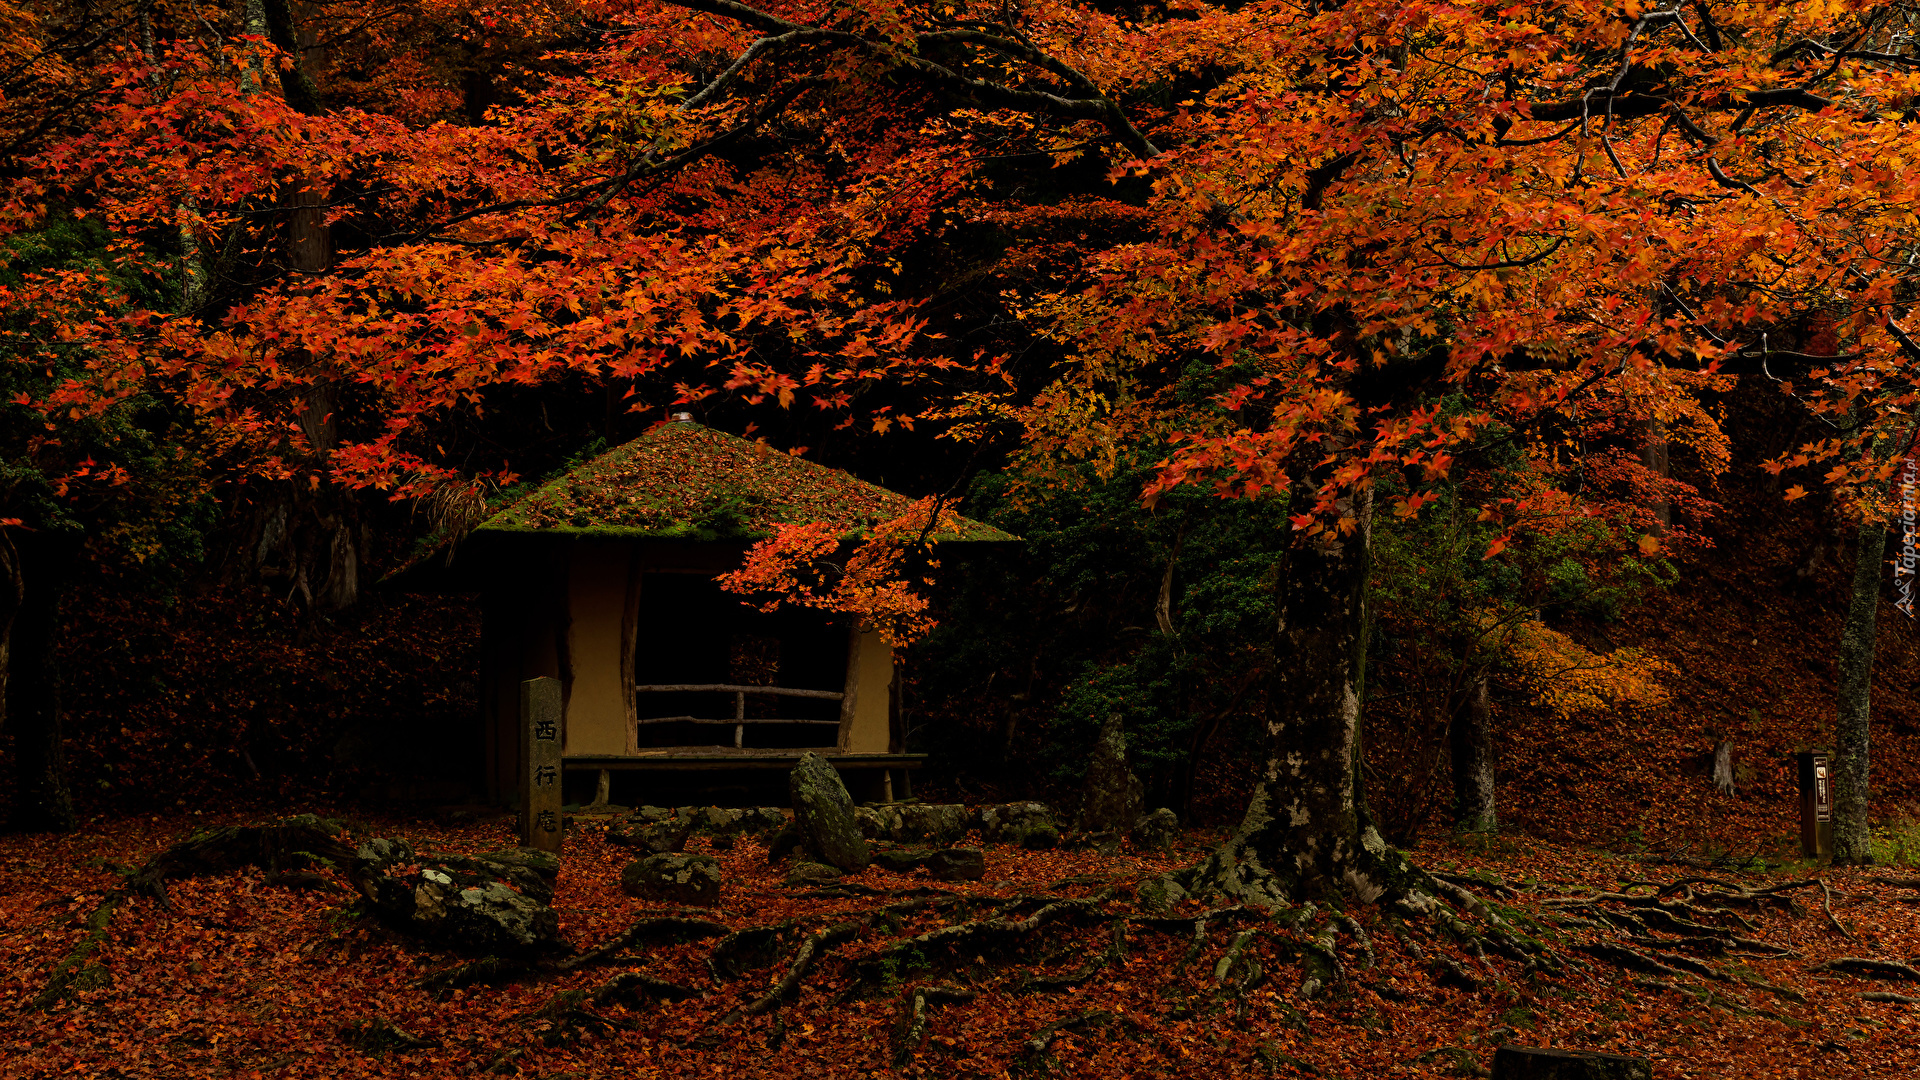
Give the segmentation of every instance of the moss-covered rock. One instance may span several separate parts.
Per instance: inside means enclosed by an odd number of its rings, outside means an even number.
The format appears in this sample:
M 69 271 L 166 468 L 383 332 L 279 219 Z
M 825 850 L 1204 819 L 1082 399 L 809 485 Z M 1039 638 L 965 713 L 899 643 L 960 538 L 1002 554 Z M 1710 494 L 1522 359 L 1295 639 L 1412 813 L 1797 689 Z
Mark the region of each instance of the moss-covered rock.
M 847 872 L 862 870 L 870 861 L 870 851 L 856 820 L 852 801 L 836 770 L 820 755 L 809 752 L 802 757 L 790 775 L 789 788 L 794 810 L 794 827 L 800 835 L 806 850 L 821 861 Z
M 1162 807 L 1141 818 L 1133 827 L 1131 837 L 1133 849 L 1142 852 L 1158 852 L 1171 850 L 1179 836 L 1179 820 L 1172 810 Z
M 791 887 L 830 884 L 839 880 L 842 875 L 840 870 L 830 865 L 809 860 L 802 860 L 794 865 L 788 872 L 785 878 L 785 884 Z
M 985 875 L 985 863 L 982 849 L 975 847 L 959 847 L 937 851 L 926 857 L 923 864 L 928 873 L 937 880 L 948 881 L 980 881 Z
M 486 953 L 527 952 L 558 944 L 558 916 L 550 906 L 558 861 L 551 870 L 537 861 L 518 858 L 507 862 L 490 856 L 429 858 L 406 874 L 383 873 L 371 879 L 371 903 L 379 918 L 398 929 L 457 948 Z
M 975 811 L 973 823 L 984 841 L 1019 843 L 1021 838 L 1036 828 L 1058 829 L 1053 811 L 1045 804 L 1028 801 L 984 806 Z
M 1178 880 L 1169 875 L 1147 879 L 1139 883 L 1135 889 L 1136 907 L 1145 914 L 1158 915 L 1167 913 L 1188 897 L 1188 893 Z
M 1078 831 L 1096 836 L 1116 838 L 1130 831 L 1140 816 L 1144 799 L 1143 785 L 1129 768 L 1125 735 L 1120 716 L 1116 713 L 1106 721 L 1085 774 L 1081 804 L 1076 821 Z
M 652 855 L 629 864 L 621 873 L 621 886 L 628 894 L 642 899 L 699 906 L 710 906 L 717 902 L 722 884 L 722 875 L 717 861 L 708 856 L 664 853 Z
M 886 870 L 903 873 L 916 869 L 925 863 L 935 851 L 927 848 L 897 848 L 877 851 L 872 855 L 872 862 Z

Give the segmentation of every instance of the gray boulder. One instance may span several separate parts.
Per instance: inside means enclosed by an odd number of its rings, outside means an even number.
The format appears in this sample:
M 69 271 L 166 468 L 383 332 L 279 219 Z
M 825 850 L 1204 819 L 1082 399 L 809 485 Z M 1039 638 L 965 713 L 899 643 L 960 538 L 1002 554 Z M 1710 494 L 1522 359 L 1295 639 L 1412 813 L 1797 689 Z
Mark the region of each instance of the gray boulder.
M 390 867 L 413 861 L 415 854 L 410 842 L 404 839 L 376 838 L 370 839 L 358 847 L 356 854 L 368 870 L 383 871 Z
M 926 857 L 923 864 L 931 876 L 941 881 L 980 881 L 985 875 L 984 852 L 978 847 L 961 847 L 937 851 Z
M 558 868 L 557 857 L 524 849 L 511 849 L 477 856 L 442 856 L 425 859 L 417 869 L 405 874 L 381 871 L 369 881 L 369 899 L 376 915 L 391 926 L 453 947 L 487 953 L 527 952 L 558 945 L 558 918 L 550 905 Z
M 1188 897 L 1186 889 L 1173 876 L 1162 876 L 1141 881 L 1135 888 L 1135 899 L 1137 908 L 1147 915 L 1161 915 L 1169 912 Z
M 786 814 L 774 807 L 734 808 L 690 806 L 672 809 L 652 806 L 644 806 L 608 827 L 607 842 L 655 853 L 683 851 L 688 838 L 693 835 L 708 835 L 719 848 L 731 847 L 734 840 L 742 836 L 763 837 L 779 831 L 787 825 Z
M 1053 811 L 1045 805 L 1037 802 L 1017 802 L 981 807 L 974 817 L 982 840 L 1010 844 L 1030 849 L 1050 849 L 1059 842 L 1059 831 Z
M 718 900 L 722 877 L 717 861 L 707 856 L 665 853 L 652 855 L 629 864 L 621 873 L 621 886 L 629 894 L 642 899 L 699 906 L 711 906 Z
M 827 864 L 803 860 L 795 864 L 788 872 L 784 880 L 787 886 L 819 885 L 830 884 L 838 880 L 842 876 L 840 870 Z
M 1049 825 L 1039 825 L 1023 831 L 1012 839 L 1021 847 L 1030 850 L 1046 850 L 1054 848 L 1059 844 L 1060 836 L 1057 829 Z
M 887 870 L 900 873 L 909 872 L 922 866 L 933 853 L 932 849 L 922 848 L 897 848 L 874 852 L 871 863 Z
M 767 843 L 767 855 L 769 863 L 776 863 L 803 852 L 804 840 L 800 832 L 791 825 L 770 837 Z
M 673 818 L 651 823 L 617 822 L 609 827 L 606 838 L 609 843 L 631 847 L 654 854 L 682 851 L 693 830 L 693 822 Z
M 1102 729 L 1084 778 L 1082 798 L 1076 824 L 1079 831 L 1098 836 L 1116 838 L 1130 831 L 1141 813 L 1144 800 L 1144 787 L 1128 766 L 1125 735 L 1120 716 L 1116 713 L 1109 717 Z
M 1132 843 L 1135 850 L 1142 852 L 1161 852 L 1169 850 L 1174 846 L 1179 834 L 1179 821 L 1173 811 L 1164 807 L 1155 810 L 1138 821 L 1132 828 Z
M 870 839 L 883 839 L 898 843 L 927 842 L 935 844 L 949 844 L 962 840 L 970 829 L 972 816 L 965 806 L 957 805 L 885 804 L 877 806 L 859 808 L 855 813 L 863 835 Z
M 824 758 L 810 752 L 802 757 L 790 775 L 789 787 L 794 809 L 793 825 L 802 838 L 805 849 L 820 860 L 846 872 L 858 872 L 869 863 L 870 851 L 856 821 L 852 800 L 836 771 Z

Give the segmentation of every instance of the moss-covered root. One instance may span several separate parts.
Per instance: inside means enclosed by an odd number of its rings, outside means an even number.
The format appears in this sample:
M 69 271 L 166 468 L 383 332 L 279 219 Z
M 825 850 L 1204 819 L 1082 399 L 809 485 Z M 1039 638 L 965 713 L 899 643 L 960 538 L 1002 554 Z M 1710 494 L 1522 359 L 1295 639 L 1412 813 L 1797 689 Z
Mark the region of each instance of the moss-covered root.
M 902 1067 L 926 1039 L 931 1005 L 971 1001 L 975 996 L 975 992 L 963 988 L 943 985 L 914 987 L 903 995 L 904 1010 L 899 1027 L 900 1031 L 893 1057 L 894 1068 Z
M 834 926 L 806 938 L 797 949 L 794 961 L 778 983 L 765 995 L 744 1007 L 745 1015 L 760 1015 L 774 1010 L 783 1002 L 792 998 L 805 976 L 825 953 L 836 945 L 852 939 L 861 929 L 860 924 L 850 923 Z
M 73 992 L 101 987 L 111 983 L 111 973 L 92 959 L 105 938 L 119 901 L 120 893 L 114 892 L 106 895 L 89 916 L 86 923 L 88 933 L 54 968 L 45 987 L 28 1004 L 29 1009 L 46 1010 L 68 998 Z
M 344 1025 L 340 1030 L 341 1041 L 372 1056 L 378 1057 L 389 1051 L 426 1048 L 435 1045 L 433 1041 L 421 1038 L 399 1027 L 382 1015 Z
M 333 866 L 342 869 L 364 895 L 368 891 L 367 876 L 356 853 L 338 838 L 344 827 L 339 823 L 308 814 L 258 825 L 223 827 L 194 833 L 152 857 L 139 869 L 128 876 L 126 887 L 134 892 L 152 897 L 164 908 L 171 907 L 165 887 L 166 880 L 229 872 L 253 865 L 271 870 L 300 869 L 315 865 Z

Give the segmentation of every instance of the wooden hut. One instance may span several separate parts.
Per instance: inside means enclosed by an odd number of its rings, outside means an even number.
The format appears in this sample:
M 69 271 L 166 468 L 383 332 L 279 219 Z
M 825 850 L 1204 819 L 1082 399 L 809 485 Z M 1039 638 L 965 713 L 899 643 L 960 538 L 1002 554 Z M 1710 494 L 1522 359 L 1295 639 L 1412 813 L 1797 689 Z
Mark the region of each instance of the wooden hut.
M 402 588 L 479 592 L 483 610 L 481 691 L 487 792 L 491 801 L 511 801 L 520 769 L 519 688 L 523 680 L 549 675 L 562 684 L 564 771 L 597 773 L 596 800 L 604 802 L 615 770 L 787 769 L 809 749 L 827 756 L 865 798 L 891 798 L 896 775 L 919 764 L 922 755 L 906 753 L 899 717 L 893 652 L 877 633 L 826 613 L 798 610 L 764 613 L 719 589 L 713 577 L 740 565 L 744 552 L 776 523 L 827 522 L 854 540 L 870 525 L 902 514 L 911 500 L 838 471 L 678 417 L 527 492 L 474 528 L 449 559 L 428 559 L 399 575 Z M 1011 534 L 963 518 L 933 539 L 946 543 L 1011 541 Z

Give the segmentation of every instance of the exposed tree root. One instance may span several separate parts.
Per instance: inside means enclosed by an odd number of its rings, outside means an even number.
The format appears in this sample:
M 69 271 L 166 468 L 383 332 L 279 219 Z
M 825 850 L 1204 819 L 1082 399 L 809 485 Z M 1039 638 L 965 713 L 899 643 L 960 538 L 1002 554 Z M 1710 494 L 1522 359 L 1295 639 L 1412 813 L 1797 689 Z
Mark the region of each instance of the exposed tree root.
M 1822 906 L 1826 920 L 1830 927 L 1850 940 L 1856 940 L 1855 935 L 1840 923 L 1833 914 L 1831 903 L 1831 891 L 1823 879 L 1820 883 L 1822 891 L 1823 901 Z
M 894 1068 L 901 1068 L 926 1039 L 929 1020 L 929 1005 L 937 1003 L 967 1002 L 976 996 L 973 991 L 953 986 L 921 986 L 909 990 L 903 997 L 905 1007 L 893 1058 Z
M 270 871 L 262 881 L 266 886 L 298 890 L 306 890 L 337 892 L 341 889 L 333 880 L 318 872 L 305 870 Z
M 1086 1010 L 1044 1025 L 1025 1041 L 1018 1065 L 1024 1070 L 1037 1070 L 1044 1067 L 1047 1054 L 1058 1035 L 1066 1031 L 1079 1031 L 1108 1024 L 1115 1019 L 1114 1014 L 1104 1010 Z
M 806 938 L 796 952 L 794 961 L 778 983 L 762 997 L 744 1007 L 742 1011 L 745 1015 L 759 1015 L 773 1010 L 796 993 L 801 982 L 821 956 L 835 945 L 850 940 L 860 932 L 861 924 L 849 923 L 834 926 Z
M 546 1027 L 540 1036 L 542 1044 L 551 1047 L 574 1041 L 589 1033 L 604 1033 L 619 1029 L 623 1025 L 594 1011 L 587 1003 L 592 991 L 582 988 L 555 994 L 545 1005 L 519 1018 L 520 1024 L 545 1023 Z
M 730 934 L 730 927 L 707 919 L 674 917 L 652 917 L 638 920 L 628 930 L 593 949 L 553 965 L 554 970 L 565 972 L 602 961 L 638 942 L 645 940 L 666 940 L 677 943 Z
M 120 892 L 108 892 L 85 921 L 89 932 L 54 968 L 45 987 L 27 1004 L 30 1009 L 45 1010 L 66 999 L 75 991 L 94 989 L 108 984 L 112 979 L 107 969 L 90 960 L 105 938 L 119 901 Z
M 626 972 L 615 975 L 598 988 L 591 990 L 583 988 L 558 993 L 539 1009 L 522 1017 L 521 1023 L 546 1022 L 548 1026 L 540 1037 L 545 1045 L 554 1046 L 573 1041 L 588 1033 L 602 1033 L 627 1026 L 598 1012 L 606 1003 L 622 996 L 675 1001 L 699 996 L 700 991 L 635 972 Z
M 1911 1005 L 1920 1003 L 1920 998 L 1883 991 L 1862 992 L 1859 996 L 1864 1001 L 1886 1002 Z
M 331 866 L 342 870 L 362 893 L 366 892 L 366 875 L 355 852 L 337 838 L 344 828 L 340 823 L 308 814 L 259 825 L 231 826 L 195 833 L 157 854 L 126 878 L 127 889 L 153 898 L 164 908 L 172 908 L 164 886 L 167 880 L 230 872 L 250 865 L 276 870 Z
M 310 815 L 303 815 L 263 825 L 227 827 L 196 833 L 154 855 L 136 871 L 108 865 L 123 877 L 123 885 L 105 896 L 86 921 L 88 933 L 54 968 L 45 987 L 27 1004 L 30 1009 L 47 1009 L 77 991 L 103 986 L 112 980 L 108 970 L 90 960 L 103 942 L 121 899 L 128 894 L 150 896 L 164 909 L 172 910 L 165 888 L 166 880 L 232 871 L 243 866 L 261 866 L 274 870 L 322 865 L 340 866 L 364 892 L 364 877 L 354 852 L 336 838 L 342 825 Z
M 1030 975 L 1022 980 L 1017 989 L 1021 991 L 1057 991 L 1077 986 L 1089 980 L 1107 967 L 1123 958 L 1126 953 L 1125 920 L 1116 918 L 1109 923 L 1109 943 L 1106 949 L 1092 957 L 1080 968 L 1070 973 L 1056 976 L 1044 976 Z
M 1173 916 L 1139 915 L 1130 917 L 1130 921 L 1161 929 L 1190 928 L 1191 942 L 1183 957 L 1173 965 L 1172 973 L 1177 975 L 1192 963 L 1204 949 L 1207 943 L 1211 921 L 1217 918 L 1239 916 L 1251 916 L 1265 913 L 1240 905 L 1208 910 L 1192 916 Z
M 1760 990 L 1800 1005 L 1807 1005 L 1807 999 L 1799 992 L 1789 987 L 1775 985 L 1750 976 L 1736 975 L 1733 980 L 1750 988 Z
M 433 1041 L 420 1038 L 394 1024 L 384 1016 L 378 1016 L 346 1025 L 340 1029 L 340 1038 L 350 1046 L 375 1057 L 394 1050 L 420 1049 L 436 1045 Z
M 889 968 L 897 970 L 903 960 L 923 958 L 935 949 L 971 949 L 1029 934 L 1052 921 L 1090 912 L 1111 898 L 1115 890 L 1109 888 L 1091 897 L 1049 902 L 1024 919 L 1015 920 L 996 915 L 981 919 L 942 927 L 914 937 L 897 940 L 884 946 L 876 953 L 859 961 L 854 967 L 860 981 L 870 985 L 882 984 Z M 1018 907 L 1018 902 L 1002 905 L 1002 911 Z
M 1451 958 L 1444 955 L 1438 955 L 1433 959 L 1432 970 L 1436 982 L 1471 993 L 1479 990 L 1481 985 L 1479 978 L 1474 975 Z
M 1306 954 L 1305 972 L 1298 993 L 1302 1001 L 1314 999 L 1327 985 L 1346 979 L 1344 968 L 1334 950 L 1337 942 L 1336 928 L 1330 923 L 1320 935 L 1303 946 Z
M 753 971 L 772 966 L 785 950 L 786 940 L 795 930 L 795 919 L 786 919 L 772 926 L 748 928 L 733 932 L 722 938 L 709 955 L 707 965 L 715 981 L 740 978 Z
M 1902 888 L 1920 889 L 1920 878 L 1904 878 L 1881 876 L 1867 878 L 1870 883 Z
M 1460 888 L 1478 889 L 1509 897 L 1517 896 L 1518 892 L 1497 877 L 1466 874 L 1451 874 L 1428 870 L 1427 875 L 1437 881 L 1445 882 Z
M 637 972 L 624 972 L 614 975 L 586 999 L 589 1005 L 596 1007 L 622 995 L 654 1000 L 678 1001 L 699 997 L 701 990 L 668 982 Z
M 517 960 L 488 956 L 432 972 L 413 981 L 413 987 L 439 993 L 481 982 L 502 983 L 530 974 L 535 970 L 530 964 Z
M 1616 944 L 1605 942 L 1576 944 L 1575 949 L 1629 970 L 1682 978 L 1697 974 L 1713 975 L 1712 969 L 1696 961 L 1686 960 L 1688 971 L 1662 960 Z M 1668 959 L 1685 959 L 1667 953 Z
M 1249 943 L 1257 936 L 1258 930 L 1244 930 L 1236 935 L 1224 954 L 1215 964 L 1213 971 L 1213 981 L 1216 986 L 1224 985 L 1235 964 Z
M 1345 915 L 1336 915 L 1333 920 L 1354 939 L 1356 947 L 1361 952 L 1362 960 L 1359 970 L 1370 970 L 1376 965 L 1376 955 L 1369 937 L 1357 920 Z
M 1809 970 L 1816 972 L 1843 972 L 1872 978 L 1905 980 L 1920 982 L 1920 968 L 1903 963 L 1862 958 L 1845 957 L 1812 966 Z
M 502 1051 L 482 1070 L 483 1074 L 490 1075 L 507 1075 L 519 1072 L 515 1061 L 526 1053 L 526 1049 L 521 1047 Z

